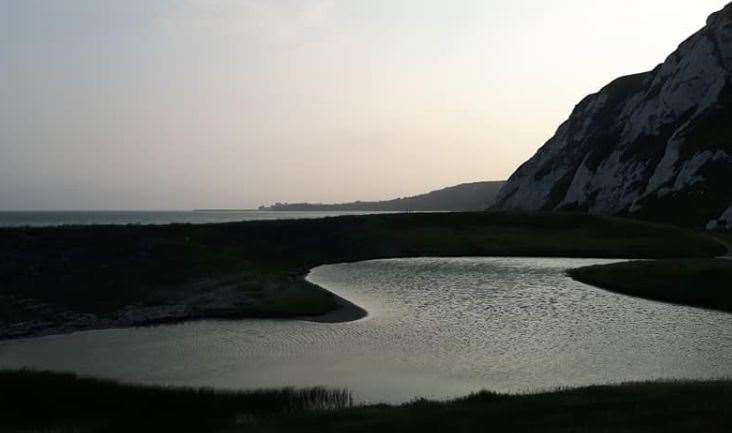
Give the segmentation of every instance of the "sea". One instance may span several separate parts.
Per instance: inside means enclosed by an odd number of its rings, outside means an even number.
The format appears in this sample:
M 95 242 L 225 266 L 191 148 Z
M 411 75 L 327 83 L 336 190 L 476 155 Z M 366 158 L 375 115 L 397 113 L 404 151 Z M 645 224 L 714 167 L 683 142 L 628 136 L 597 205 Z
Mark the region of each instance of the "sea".
M 355 215 L 385 213 L 389 212 L 323 212 L 309 211 L 305 212 L 244 210 L 206 210 L 174 211 L 129 211 L 0 211 L 0 227 L 38 227 L 80 225 L 148 225 L 183 224 L 201 224 L 261 220 L 302 219 L 320 218 L 347 215 Z

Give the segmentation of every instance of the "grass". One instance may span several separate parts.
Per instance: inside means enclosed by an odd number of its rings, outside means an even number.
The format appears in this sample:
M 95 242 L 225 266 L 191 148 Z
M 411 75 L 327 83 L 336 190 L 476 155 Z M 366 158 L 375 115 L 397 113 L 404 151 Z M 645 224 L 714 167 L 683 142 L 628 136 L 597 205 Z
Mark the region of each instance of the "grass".
M 691 431 L 726 432 L 732 430 L 732 420 L 728 413 L 732 399 L 732 382 L 655 383 L 651 382 L 608 386 L 596 386 L 530 395 L 503 395 L 485 392 L 446 403 L 432 402 L 423 400 L 397 407 L 381 406 L 351 408 L 328 413 L 306 413 L 272 420 L 258 428 L 246 428 L 247 432 L 346 432 L 350 433 L 381 432 L 480 432 L 487 431 L 510 432 L 687 432 Z
M 79 226 L 48 228 L 0 228 L 0 330 L 19 328 L 30 335 L 38 328 L 59 327 L 74 320 L 80 328 L 93 327 L 94 318 L 114 318 L 128 307 L 187 305 L 186 313 L 174 320 L 203 318 L 282 317 L 323 314 L 338 307 L 334 297 L 303 280 L 309 269 L 322 264 L 381 258 L 432 256 L 543 256 L 646 258 L 681 257 L 709 257 L 724 253 L 724 247 L 708 237 L 683 229 L 635 221 L 577 214 L 534 214 L 473 212 L 348 216 L 313 220 L 263 221 L 205 225 L 129 226 Z
M 50 431 L 59 432 L 162 432 L 369 432 L 388 431 L 411 432 L 440 431 L 471 432 L 482 431 L 541 432 L 673 432 L 692 431 L 715 432 L 730 431 L 732 424 L 729 409 L 732 405 L 732 381 L 658 383 L 654 382 L 580 388 L 526 395 L 506 395 L 484 392 L 448 402 L 420 400 L 400 406 L 375 405 L 354 407 L 348 391 L 316 389 L 297 391 L 292 389 L 250 392 L 216 392 L 208 390 L 178 389 L 121 385 L 113 382 L 80 378 L 73 375 L 24 371 L 0 371 L 0 431 L 7 432 Z
M 674 303 L 732 312 L 732 259 L 678 259 L 673 260 L 639 261 L 584 267 L 569 271 L 569 275 L 579 281 L 623 294 Z
M 307 410 L 345 408 L 353 404 L 349 391 L 317 388 L 299 390 L 289 389 L 242 392 L 220 392 L 204 389 L 178 389 L 125 385 L 110 381 L 78 377 L 71 374 L 23 371 L 0 371 L 0 431 L 50 431 L 161 432 L 165 431 L 188 432 L 206 432 L 219 431 L 239 421 L 254 417 L 264 418 L 275 415 L 301 413 Z

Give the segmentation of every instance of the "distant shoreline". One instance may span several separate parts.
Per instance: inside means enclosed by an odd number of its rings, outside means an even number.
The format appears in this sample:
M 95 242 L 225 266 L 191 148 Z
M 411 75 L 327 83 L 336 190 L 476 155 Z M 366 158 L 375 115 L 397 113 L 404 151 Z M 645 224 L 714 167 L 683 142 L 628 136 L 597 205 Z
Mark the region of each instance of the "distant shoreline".
M 205 209 L 196 209 L 190 210 L 193 212 L 249 212 L 260 211 L 257 209 L 207 209 L 203 208 Z
M 342 212 L 346 211 L 361 212 L 396 212 L 477 211 L 484 210 L 492 206 L 499 191 L 505 181 L 482 181 L 461 184 L 417 195 L 386 200 L 372 201 L 357 201 L 331 204 L 302 202 L 298 203 L 277 203 L 267 206 L 260 206 L 258 210 L 274 212 L 284 211 L 301 212 L 315 211 L 324 212 Z
M 150 225 L 161 226 L 174 224 L 183 225 L 192 224 L 199 225 L 203 224 L 236 223 L 244 221 L 286 219 L 298 219 L 328 217 L 344 215 L 384 213 L 375 211 L 357 212 L 336 211 L 318 212 L 281 212 L 250 210 L 199 210 L 169 211 L 0 211 L 0 229 L 12 227 L 58 227 L 81 226 L 101 226 Z

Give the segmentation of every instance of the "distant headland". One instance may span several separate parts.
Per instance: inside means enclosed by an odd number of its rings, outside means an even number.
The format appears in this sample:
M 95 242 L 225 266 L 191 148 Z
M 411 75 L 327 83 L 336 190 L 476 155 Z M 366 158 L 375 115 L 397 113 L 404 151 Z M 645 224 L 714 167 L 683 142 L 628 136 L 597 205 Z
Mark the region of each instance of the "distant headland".
M 278 203 L 268 206 L 260 206 L 258 210 L 265 211 L 398 211 L 461 211 L 482 210 L 492 206 L 499 191 L 505 181 L 484 181 L 480 182 L 466 183 L 414 196 L 381 201 L 358 201 L 347 203 L 332 204 L 312 203 Z

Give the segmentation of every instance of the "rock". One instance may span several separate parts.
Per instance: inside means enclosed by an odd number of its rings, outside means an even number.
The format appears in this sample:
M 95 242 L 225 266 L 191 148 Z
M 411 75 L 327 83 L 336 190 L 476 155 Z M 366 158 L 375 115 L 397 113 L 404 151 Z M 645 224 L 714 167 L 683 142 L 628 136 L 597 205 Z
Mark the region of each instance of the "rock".
M 709 18 L 705 27 L 685 41 L 661 65 L 648 72 L 619 78 L 579 103 L 569 118 L 537 153 L 514 173 L 498 194 L 495 208 L 507 210 L 573 210 L 593 213 L 630 216 L 698 227 L 732 227 L 732 3 Z

